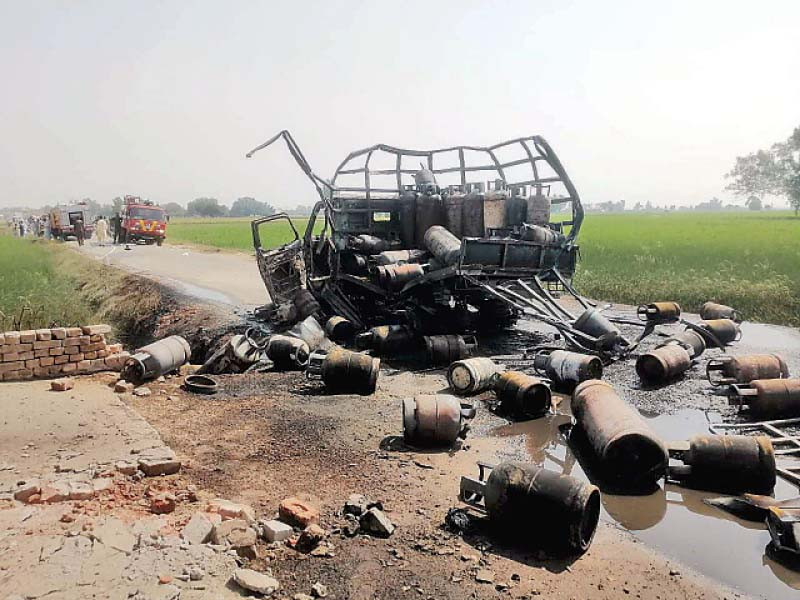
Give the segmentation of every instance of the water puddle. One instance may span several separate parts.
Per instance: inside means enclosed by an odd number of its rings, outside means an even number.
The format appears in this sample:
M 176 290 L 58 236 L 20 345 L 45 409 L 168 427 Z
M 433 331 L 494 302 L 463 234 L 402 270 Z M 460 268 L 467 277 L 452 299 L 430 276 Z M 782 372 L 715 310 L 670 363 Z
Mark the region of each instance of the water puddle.
M 715 579 L 749 594 L 772 599 L 784 599 L 794 590 L 800 589 L 800 573 L 789 570 L 766 554 L 770 535 L 761 524 L 742 521 L 727 513 L 703 503 L 703 499 L 722 496 L 718 493 L 690 490 L 672 484 L 661 485 L 655 493 L 645 496 L 602 495 L 603 508 L 602 519 L 627 530 L 649 546 Z M 586 479 L 580 464 L 559 433 L 559 425 L 570 420 L 565 413 L 533 421 L 503 425 L 488 432 L 491 437 L 506 439 L 513 448 L 514 457 L 533 462 L 555 471 Z M 683 410 L 671 415 L 643 415 L 654 431 L 667 441 L 686 439 L 693 434 L 708 433 L 709 420 L 718 421 L 720 416 L 699 410 Z M 776 499 L 797 496 L 796 488 L 779 478 L 774 493 Z M 559 407 L 559 412 L 568 413 L 568 402 L 566 397 Z

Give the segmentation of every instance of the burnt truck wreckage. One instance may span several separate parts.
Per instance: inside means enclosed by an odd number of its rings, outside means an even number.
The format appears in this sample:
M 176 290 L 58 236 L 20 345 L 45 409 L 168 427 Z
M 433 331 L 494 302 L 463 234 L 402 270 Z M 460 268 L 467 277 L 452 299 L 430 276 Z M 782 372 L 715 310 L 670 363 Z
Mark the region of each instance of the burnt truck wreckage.
M 282 213 L 252 221 L 252 231 L 258 266 L 272 302 L 263 310 L 269 320 L 278 325 L 290 324 L 320 309 L 323 315 L 343 317 L 359 332 L 374 326 L 404 326 L 419 335 L 498 331 L 510 327 L 521 317 L 535 319 L 555 327 L 572 349 L 617 358 L 635 348 L 594 304 L 578 295 L 571 284 L 579 254 L 577 241 L 584 215 L 579 195 L 552 147 L 540 135 L 518 138 L 487 147 L 457 146 L 433 150 L 411 150 L 380 144 L 348 154 L 329 181 L 316 175 L 289 132 L 284 130 L 248 153 L 248 157 L 281 139 L 320 195 L 302 238 L 288 216 Z M 296 238 L 280 248 L 266 249 L 261 244 L 260 226 L 279 220 L 287 220 Z M 573 295 L 584 310 L 575 316 L 554 300 L 553 290 Z M 317 235 L 319 218 L 324 221 Z

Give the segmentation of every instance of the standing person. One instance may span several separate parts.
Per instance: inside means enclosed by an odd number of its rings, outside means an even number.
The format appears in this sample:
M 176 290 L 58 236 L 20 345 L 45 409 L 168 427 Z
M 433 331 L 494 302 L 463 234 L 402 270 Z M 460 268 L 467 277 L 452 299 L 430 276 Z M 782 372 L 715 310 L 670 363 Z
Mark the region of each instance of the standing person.
M 101 214 L 95 225 L 96 228 L 97 238 L 99 245 L 103 246 L 106 244 L 108 233 L 108 222 Z
M 51 240 L 52 236 L 51 233 L 51 229 L 50 216 L 46 214 L 43 219 L 44 236 L 46 240 Z
M 112 219 L 112 224 L 114 240 L 114 244 L 120 243 L 121 239 L 122 219 L 119 212 L 117 212 Z
M 77 218 L 74 222 L 74 228 L 78 243 L 79 246 L 83 246 L 85 239 L 85 232 L 83 219 Z
M 19 223 L 19 236 L 24 239 L 25 233 L 25 224 L 24 219 L 21 219 Z

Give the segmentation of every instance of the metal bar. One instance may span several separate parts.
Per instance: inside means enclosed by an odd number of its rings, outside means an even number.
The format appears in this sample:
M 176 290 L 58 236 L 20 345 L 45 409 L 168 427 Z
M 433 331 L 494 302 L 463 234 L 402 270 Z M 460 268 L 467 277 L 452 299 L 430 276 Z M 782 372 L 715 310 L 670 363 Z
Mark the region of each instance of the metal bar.
M 461 185 L 464 186 L 466 185 L 466 180 L 465 159 L 464 152 L 463 148 L 459 148 L 458 153 L 461 178 Z
M 559 304 L 552 296 L 547 289 L 543 286 L 541 281 L 539 280 L 538 276 L 534 276 L 533 279 L 538 290 L 549 300 L 552 305 L 571 321 L 573 321 L 577 318 Z M 520 283 L 527 288 L 526 284 Z

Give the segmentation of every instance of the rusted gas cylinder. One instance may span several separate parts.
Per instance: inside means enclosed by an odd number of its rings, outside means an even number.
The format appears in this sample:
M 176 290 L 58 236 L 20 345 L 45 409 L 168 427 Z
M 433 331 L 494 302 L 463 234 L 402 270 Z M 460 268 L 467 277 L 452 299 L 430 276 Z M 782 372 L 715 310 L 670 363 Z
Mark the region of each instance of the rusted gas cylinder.
M 465 197 L 464 192 L 454 192 L 447 195 L 443 196 L 443 200 L 445 216 L 445 226 L 448 231 L 458 238 L 462 237 L 463 233 L 463 208 Z
M 526 222 L 532 224 L 545 226 L 550 222 L 551 203 L 550 198 L 538 192 L 527 198 L 527 215 Z
M 127 358 L 120 373 L 124 379 L 137 384 L 149 380 L 155 379 L 162 375 L 178 369 L 190 360 L 191 354 L 191 348 L 186 339 L 180 336 L 173 335 L 139 348 L 134 354 Z
M 416 205 L 417 193 L 409 190 L 403 193 L 399 202 L 400 232 L 400 236 L 403 247 L 407 249 L 411 249 L 415 247 L 416 241 L 415 230 L 416 232 Z
M 497 229 L 505 227 L 506 205 L 509 196 L 507 190 L 499 190 L 491 190 L 485 195 L 483 212 L 484 214 L 484 226 L 486 230 L 491 229 Z
M 411 281 L 424 275 L 424 271 L 422 266 L 418 264 L 407 264 L 403 265 L 392 265 L 378 266 L 375 271 L 377 275 L 379 284 L 383 288 L 392 291 L 398 291 Z
M 517 227 L 523 225 L 527 218 L 527 199 L 524 195 L 524 186 L 522 189 L 516 188 L 513 190 L 511 196 L 507 199 L 506 206 L 506 216 L 505 220 L 508 227 Z
M 500 375 L 495 382 L 494 387 L 495 392 L 504 410 L 512 414 L 519 419 L 532 419 L 541 417 L 548 413 L 552 404 L 551 392 L 549 388 L 541 379 L 516 371 L 506 371 Z
M 366 256 L 349 251 L 345 251 L 340 254 L 340 264 L 343 271 L 348 274 L 359 276 L 365 276 L 369 274 L 369 263 Z
M 374 393 L 380 368 L 380 359 L 358 352 L 353 352 L 340 347 L 335 347 L 326 353 L 314 351 L 310 356 L 306 375 L 310 378 L 318 378 L 322 380 L 327 390 L 333 393 L 355 393 L 366 395 Z
M 426 193 L 417 195 L 416 206 L 415 243 L 415 247 L 421 248 L 425 248 L 425 241 L 424 237 L 426 232 L 435 225 L 444 225 L 445 221 L 444 207 L 440 194 L 428 194 Z
M 463 207 L 462 220 L 462 227 L 463 237 L 484 237 L 485 233 L 484 216 L 484 193 L 478 189 L 474 189 L 465 196 Z
M 724 345 L 730 344 L 741 339 L 741 329 L 735 321 L 725 318 L 723 319 L 703 320 L 698 324 L 702 336 L 705 331 L 704 335 L 707 346 L 717 346 L 717 342 L 711 337 L 712 335 Z
M 525 223 L 520 230 L 520 240 L 529 241 L 545 245 L 556 245 L 563 239 L 562 235 L 546 226 L 536 225 Z
M 574 328 L 593 337 L 597 338 L 600 342 L 601 346 L 609 346 L 622 337 L 621 331 L 612 323 L 596 308 L 587 308 L 575 321 L 573 325 Z
M 427 254 L 424 250 L 418 249 L 413 249 L 409 250 L 391 250 L 382 252 L 374 257 L 376 265 L 400 265 L 410 263 L 418 263 L 422 261 Z
M 459 395 L 469 395 L 478 393 L 492 388 L 496 379 L 503 369 L 489 358 L 483 357 L 476 357 L 457 361 L 451 364 L 448 370 L 448 380 L 452 390 Z
M 266 350 L 267 357 L 274 363 L 276 368 L 281 369 L 295 369 L 302 368 L 307 364 L 310 353 L 309 345 L 303 340 L 292 336 L 277 334 L 270 337 L 267 343 Z
M 722 435 L 697 435 L 688 440 L 688 447 L 670 448 L 670 456 L 680 460 L 685 464 L 669 468 L 669 478 L 695 488 L 736 493 L 745 493 L 768 494 L 773 490 L 776 480 L 776 466 L 774 450 L 770 438 L 766 436 Z
M 468 422 L 475 414 L 475 408 L 464 405 L 454 396 L 445 394 L 428 394 L 404 399 L 402 405 L 404 439 L 408 444 L 418 446 L 452 446 L 459 437 L 465 438 L 468 430 Z
M 784 359 L 776 354 L 756 354 L 737 357 L 729 356 L 718 358 L 713 358 L 709 360 L 706 371 L 709 382 L 714 386 L 728 385 L 736 383 L 748 383 L 754 380 L 779 379 L 789 377 L 788 367 Z
M 691 365 L 692 360 L 688 350 L 679 344 L 667 344 L 639 356 L 636 362 L 636 371 L 640 379 L 647 384 L 653 384 L 666 382 L 676 378 L 688 369 Z
M 577 423 L 583 430 L 604 471 L 612 478 L 623 484 L 627 483 L 632 487 L 638 487 L 643 484 L 652 484 L 664 476 L 668 462 L 667 451 L 662 441 L 654 433 L 635 409 L 623 400 L 609 384 L 599 380 L 588 380 L 577 386 L 573 395 L 571 407 Z
M 539 350 L 534 357 L 534 368 L 540 373 L 545 375 L 558 385 L 573 387 L 583 381 L 591 379 L 601 379 L 603 371 L 602 361 L 598 357 L 564 350 Z
M 474 336 L 448 335 L 424 336 L 428 361 L 433 366 L 449 365 L 454 362 L 468 357 L 477 345 L 477 343 Z
M 762 379 L 752 381 L 746 384 L 732 384 L 729 388 L 729 402 L 740 406 L 745 403 L 749 408 L 751 416 L 757 419 L 771 419 L 800 417 L 800 379 Z
M 350 238 L 348 246 L 352 249 L 363 254 L 372 255 L 376 255 L 389 249 L 389 243 L 385 240 L 378 237 L 367 234 L 362 234 L 351 238 Z
M 325 323 L 325 332 L 328 338 L 335 342 L 339 342 L 351 339 L 355 331 L 355 328 L 352 322 L 343 317 L 337 315 L 332 317 Z
M 414 348 L 418 341 L 418 337 L 412 329 L 404 325 L 386 325 L 382 326 L 376 326 L 365 332 L 356 336 L 356 347 L 361 350 L 368 349 L 373 350 L 376 354 L 384 356 L 405 352 Z
M 640 320 L 662 323 L 666 322 L 677 321 L 681 315 L 681 307 L 677 302 L 667 301 L 640 305 L 636 310 Z
M 480 507 L 479 497 L 483 499 L 483 506 L 495 528 L 501 533 L 513 536 L 513 539 L 554 547 L 578 554 L 585 552 L 591 544 L 599 519 L 601 503 L 600 493 L 597 487 L 571 476 L 550 471 L 530 463 L 504 462 L 492 468 L 491 475 L 483 482 L 483 465 L 479 479 L 462 477 L 460 494 L 463 501 Z
M 458 262 L 461 252 L 461 243 L 459 239 L 444 227 L 436 225 L 430 228 L 425 232 L 424 239 L 425 247 L 445 266 L 451 266 Z
M 705 320 L 724 319 L 729 319 L 737 322 L 741 322 L 741 318 L 737 311 L 732 307 L 711 302 L 705 302 L 701 308 L 700 313 L 701 318 Z
M 691 329 L 687 329 L 671 336 L 661 345 L 679 344 L 686 348 L 692 358 L 696 358 L 702 354 L 706 349 L 705 339 L 697 332 Z
M 301 321 L 312 315 L 317 314 L 321 309 L 319 302 L 314 297 L 309 290 L 302 288 L 296 292 L 293 301 L 293 303 L 296 307 L 298 318 Z

